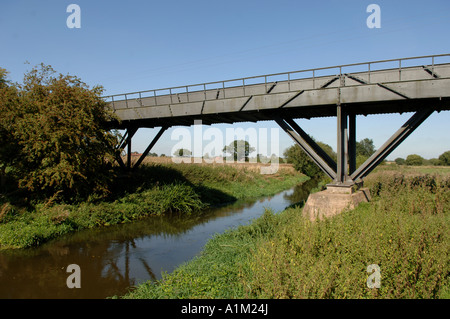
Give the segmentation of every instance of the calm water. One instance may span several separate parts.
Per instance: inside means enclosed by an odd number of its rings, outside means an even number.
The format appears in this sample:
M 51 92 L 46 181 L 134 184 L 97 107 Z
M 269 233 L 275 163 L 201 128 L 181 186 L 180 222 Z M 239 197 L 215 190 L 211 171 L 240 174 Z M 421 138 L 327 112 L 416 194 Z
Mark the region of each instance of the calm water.
M 87 230 L 65 236 L 49 242 L 38 248 L 24 250 L 0 252 L 0 298 L 103 298 L 115 295 L 122 295 L 132 286 L 150 280 L 161 279 L 161 272 L 170 272 L 178 265 L 191 259 L 201 251 L 207 240 L 216 234 L 233 227 L 247 223 L 261 215 L 266 207 L 278 212 L 290 205 L 306 199 L 311 188 L 316 186 L 316 182 L 311 180 L 290 190 L 250 203 L 238 203 L 209 210 L 199 218 L 194 216 L 189 218 L 176 216 L 154 217 L 128 224 L 114 226 L 97 230 Z M 70 274 L 66 270 L 69 264 L 78 264 L 81 270 L 81 288 L 68 289 L 66 279 Z

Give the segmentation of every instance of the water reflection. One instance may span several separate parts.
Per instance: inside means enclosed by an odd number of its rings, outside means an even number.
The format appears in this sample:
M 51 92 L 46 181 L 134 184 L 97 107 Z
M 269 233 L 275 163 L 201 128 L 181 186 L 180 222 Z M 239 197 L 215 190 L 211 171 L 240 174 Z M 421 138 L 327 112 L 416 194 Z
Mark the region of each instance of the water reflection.
M 300 185 L 295 186 L 292 192 L 287 192 L 284 194 L 284 198 L 292 204 L 290 205 L 303 205 L 306 201 L 310 193 L 310 191 L 318 185 L 318 180 L 314 179 L 311 179 Z
M 317 184 L 313 180 L 286 192 L 254 202 L 238 203 L 209 210 L 200 216 L 194 215 L 188 217 L 176 215 L 149 218 L 131 223 L 100 229 L 82 231 L 59 238 L 34 249 L 0 252 L 0 298 L 104 298 L 108 296 L 124 294 L 132 286 L 148 280 L 155 280 L 161 278 L 161 272 L 170 272 L 178 265 L 191 259 L 200 252 L 206 241 L 217 233 L 221 233 L 226 229 L 247 223 L 261 215 L 267 206 L 278 212 L 292 204 L 306 200 L 310 190 Z M 81 289 L 68 289 L 65 281 L 69 275 L 66 271 L 68 264 L 78 264 L 81 269 Z

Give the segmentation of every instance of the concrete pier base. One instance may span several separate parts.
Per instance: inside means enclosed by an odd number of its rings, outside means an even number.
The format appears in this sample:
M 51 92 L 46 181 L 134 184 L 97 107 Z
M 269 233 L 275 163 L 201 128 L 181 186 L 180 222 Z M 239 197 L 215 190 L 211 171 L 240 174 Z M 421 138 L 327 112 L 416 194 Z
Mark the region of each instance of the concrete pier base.
M 345 186 L 327 185 L 327 189 L 323 191 L 311 194 L 310 194 L 304 207 L 303 208 L 303 215 L 311 220 L 328 218 L 338 214 L 346 210 L 354 209 L 361 202 L 370 202 L 370 193 L 368 188 L 362 188 L 356 191 L 353 187 Z

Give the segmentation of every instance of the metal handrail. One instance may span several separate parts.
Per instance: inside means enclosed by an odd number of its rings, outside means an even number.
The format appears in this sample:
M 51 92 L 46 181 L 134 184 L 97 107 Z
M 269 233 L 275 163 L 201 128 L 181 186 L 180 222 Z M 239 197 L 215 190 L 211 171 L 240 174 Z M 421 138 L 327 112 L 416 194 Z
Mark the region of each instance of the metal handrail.
M 157 95 L 157 91 L 169 91 L 171 96 L 174 94 L 187 94 L 187 99 L 189 102 L 189 93 L 205 91 L 205 100 L 206 98 L 206 91 L 211 90 L 205 87 L 209 85 L 215 85 L 222 84 L 215 88 L 217 90 L 224 90 L 227 88 L 224 83 L 233 82 L 242 82 L 242 85 L 237 87 L 242 87 L 245 95 L 245 87 L 251 85 L 265 84 L 267 88 L 267 78 L 271 77 L 287 75 L 287 80 L 288 82 L 292 81 L 291 75 L 298 73 L 312 72 L 312 78 L 314 84 L 317 77 L 316 74 L 317 71 L 334 69 L 339 69 L 339 75 L 342 75 L 342 69 L 350 67 L 367 65 L 368 77 L 370 84 L 370 74 L 374 70 L 370 68 L 375 64 L 394 62 L 398 61 L 399 79 L 401 81 L 401 70 L 406 67 L 402 67 L 402 61 L 431 58 L 432 74 L 434 74 L 435 58 L 439 57 L 450 56 L 450 53 L 445 54 L 410 57 L 394 59 L 381 60 L 366 62 L 355 63 L 340 65 L 316 68 L 269 74 L 218 81 L 209 82 L 156 89 L 116 94 L 105 96 L 102 98 L 111 98 L 114 104 L 114 97 L 123 96 L 128 108 L 128 100 L 127 96 L 137 94 L 139 94 L 139 99 L 141 99 L 142 93 L 147 93 L 152 92 L 157 106 L 157 101 L 156 97 L 166 95 L 168 94 Z M 248 84 L 245 81 L 264 77 L 264 81 L 256 83 Z M 197 90 L 189 91 L 189 87 L 199 87 L 203 87 L 203 90 Z M 185 89 L 185 91 L 180 93 L 172 93 L 172 90 L 176 90 L 179 89 Z M 321 75 L 319 77 L 332 75 Z

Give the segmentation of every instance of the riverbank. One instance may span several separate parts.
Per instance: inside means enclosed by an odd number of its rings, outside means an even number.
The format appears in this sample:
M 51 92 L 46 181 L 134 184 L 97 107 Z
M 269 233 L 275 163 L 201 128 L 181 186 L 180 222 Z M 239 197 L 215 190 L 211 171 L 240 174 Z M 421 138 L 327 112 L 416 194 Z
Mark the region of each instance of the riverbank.
M 139 219 L 168 213 L 187 214 L 200 214 L 207 207 L 220 205 L 238 200 L 256 198 L 274 194 L 307 180 L 307 177 L 294 171 L 291 166 L 281 167 L 275 174 L 264 175 L 257 171 L 246 167 L 185 164 L 145 164 L 136 172 L 119 176 L 115 182 L 109 198 L 105 200 L 92 200 L 72 205 L 64 204 L 40 203 L 24 206 L 2 198 L 0 204 L 0 249 L 27 248 L 37 246 L 49 240 L 65 234 L 83 229 L 101 227 L 130 222 Z
M 373 201 L 359 205 L 356 209 L 323 221 L 311 222 L 302 217 L 301 207 L 291 207 L 280 213 L 267 211 L 251 224 L 218 235 L 208 242 L 201 255 L 182 265 L 170 274 L 165 274 L 162 280 L 140 284 L 122 298 L 375 298 L 450 298 L 450 259 L 448 249 L 450 241 L 450 173 L 443 169 L 428 175 L 418 170 L 401 171 L 389 168 L 372 173 L 366 180 L 366 186 L 370 188 Z M 380 268 L 380 288 L 369 288 L 367 283 L 369 275 L 366 268 L 374 264 Z

